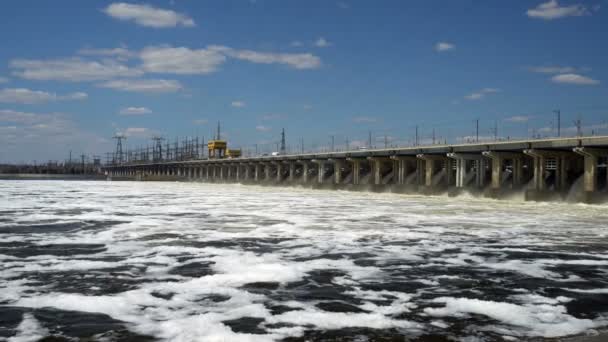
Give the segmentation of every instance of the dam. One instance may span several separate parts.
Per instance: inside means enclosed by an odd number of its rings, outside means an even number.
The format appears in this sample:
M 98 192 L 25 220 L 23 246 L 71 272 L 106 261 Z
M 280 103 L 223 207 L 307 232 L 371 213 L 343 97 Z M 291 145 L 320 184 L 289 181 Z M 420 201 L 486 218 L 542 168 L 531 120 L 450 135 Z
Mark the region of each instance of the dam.
M 144 159 L 114 162 L 104 166 L 103 170 L 110 179 L 151 180 L 173 180 L 275 185 L 280 186 L 298 185 L 306 187 L 330 189 L 385 191 L 409 193 L 436 194 L 446 193 L 453 196 L 465 191 L 493 198 L 499 198 L 517 192 L 524 191 L 526 200 L 545 200 L 564 199 L 588 203 L 597 203 L 608 199 L 608 136 L 583 136 L 578 137 L 481 142 L 464 144 L 419 146 L 377 149 L 363 149 L 335 152 L 266 155 L 262 156 L 243 157 L 238 153 L 226 154 L 226 144 L 216 141 L 209 141 L 209 157 L 178 160 L 167 160 L 145 157 Z

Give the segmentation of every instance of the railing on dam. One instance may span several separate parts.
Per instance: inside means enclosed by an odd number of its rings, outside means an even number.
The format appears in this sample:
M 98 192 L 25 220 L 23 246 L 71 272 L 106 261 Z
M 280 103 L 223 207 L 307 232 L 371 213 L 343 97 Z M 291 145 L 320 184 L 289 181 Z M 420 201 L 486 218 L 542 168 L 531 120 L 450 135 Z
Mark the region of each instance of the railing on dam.
M 146 180 L 178 179 L 217 182 L 261 183 L 281 185 L 299 184 L 319 187 L 353 189 L 390 189 L 394 191 L 417 191 L 428 194 L 446 192 L 453 195 L 465 190 L 493 197 L 499 197 L 515 191 L 525 191 L 527 199 L 538 200 L 556 198 L 567 198 L 578 201 L 595 202 L 608 197 L 608 136 L 585 137 L 511 141 L 450 145 L 440 145 L 319 153 L 295 154 L 227 159 L 199 159 L 180 161 L 150 161 L 107 166 L 103 169 L 112 177 L 125 177 Z

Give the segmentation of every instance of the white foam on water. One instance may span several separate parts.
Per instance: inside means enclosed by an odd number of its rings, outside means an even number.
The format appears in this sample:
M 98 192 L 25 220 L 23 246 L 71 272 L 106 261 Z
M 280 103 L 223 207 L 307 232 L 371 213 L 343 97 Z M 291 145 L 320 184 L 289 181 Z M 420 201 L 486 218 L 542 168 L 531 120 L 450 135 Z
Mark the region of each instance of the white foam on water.
M 582 293 L 599 294 L 608 294 L 608 288 L 588 289 L 577 289 L 569 288 L 565 288 L 563 289 L 572 292 Z
M 594 320 L 575 318 L 564 307 L 580 293 L 591 295 L 608 293 L 604 288 L 576 290 L 566 282 L 596 283 L 602 279 L 590 279 L 592 273 L 576 272 L 579 268 L 592 268 L 607 275 L 608 257 L 605 240 L 608 218 L 607 207 L 497 201 L 463 197 L 456 198 L 416 196 L 205 184 L 114 182 L 0 182 L 0 191 L 12 200 L 0 203 L 0 209 L 15 210 L 17 214 L 3 214 L 12 221 L 0 222 L 0 237 L 3 243 L 24 243 L 40 246 L 51 244 L 103 244 L 105 249 L 93 254 L 13 257 L 10 248 L 0 252 L 0 304 L 36 308 L 47 307 L 104 314 L 127 323 L 128 329 L 169 341 L 272 341 L 304 335 L 308 329 L 320 330 L 354 328 L 395 329 L 409 337 L 425 331 L 452 330 L 454 318 L 470 323 L 458 338 L 464 340 L 484 339 L 483 332 L 497 332 L 506 338 L 535 336 L 554 337 L 581 333 L 608 325 L 600 314 Z M 76 272 L 86 277 L 140 282 L 133 289 L 100 295 L 63 292 L 52 279 L 41 285 L 29 279 L 41 276 L 70 274 Z M 505 277 L 542 280 L 571 292 L 572 296 L 549 297 L 542 292 L 544 284 L 535 289 L 507 288 Z M 99 228 L 64 230 L 47 227 L 34 234 L 3 233 L 2 228 L 29 228 L 43 220 L 58 226 L 69 223 L 86 226 L 99 221 Z M 237 332 L 224 322 L 255 317 L 264 333 Z M 340 287 L 343 298 L 307 298 L 307 292 L 316 287 Z M 323 301 L 344 302 L 364 312 L 331 312 L 320 309 Z M 496 324 L 480 325 L 473 315 L 482 315 L 496 320 Z M 86 287 L 102 294 L 105 283 L 90 281 Z M 498 297 L 497 301 L 457 297 L 460 290 L 481 298 Z M 476 287 L 482 280 L 504 291 L 494 295 L 489 288 Z M 272 313 L 271 306 L 289 307 L 295 311 Z M 179 275 L 175 268 L 188 266 L 193 274 Z M 307 284 L 310 288 L 293 288 L 294 284 Z M 194 263 L 203 263 L 207 269 L 197 269 Z
M 7 342 L 34 342 L 46 337 L 49 333 L 48 329 L 44 328 L 34 317 L 31 313 L 25 313 L 21 322 L 18 326 L 16 335 L 8 338 Z
M 531 336 L 554 337 L 577 334 L 581 333 L 589 329 L 595 328 L 598 324 L 588 319 L 579 319 L 567 314 L 564 306 L 558 305 L 537 304 L 519 305 L 510 303 L 489 301 L 475 299 L 463 298 L 440 297 L 433 300 L 436 303 L 445 303 L 445 306 L 441 308 L 427 308 L 423 311 L 432 316 L 436 316 L 440 317 L 451 316 L 461 317 L 468 314 L 476 314 L 486 316 L 509 325 L 526 328 L 527 329 L 520 333 L 524 336 Z

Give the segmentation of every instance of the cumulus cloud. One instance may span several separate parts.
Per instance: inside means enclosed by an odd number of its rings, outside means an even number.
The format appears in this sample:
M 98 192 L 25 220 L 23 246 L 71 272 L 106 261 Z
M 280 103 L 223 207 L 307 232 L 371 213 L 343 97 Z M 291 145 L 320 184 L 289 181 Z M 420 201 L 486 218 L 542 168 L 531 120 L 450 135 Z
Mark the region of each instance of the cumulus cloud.
M 0 109 L 0 122 L 13 124 L 13 130 L 22 138 L 30 138 L 34 136 L 44 138 L 44 137 L 51 138 L 55 136 L 65 137 L 70 136 L 76 133 L 75 125 L 72 121 L 68 119 L 66 115 L 61 113 L 37 113 L 16 111 L 8 109 Z
M 127 137 L 149 137 L 153 135 L 156 132 L 148 128 L 140 127 L 131 127 L 127 128 L 121 132 L 118 133 Z
M 455 45 L 447 42 L 439 42 L 435 44 L 435 51 L 439 52 L 443 52 L 455 49 Z
M 143 74 L 141 70 L 132 68 L 114 61 L 108 60 L 100 61 L 90 61 L 77 57 L 72 58 L 47 60 L 16 59 L 9 62 L 9 66 L 14 70 L 13 74 L 24 79 L 37 80 L 46 80 L 69 81 L 77 82 L 80 81 L 93 81 L 106 80 L 118 77 L 128 77 L 139 76 Z
M 241 101 L 232 101 L 231 104 L 231 106 L 237 108 L 241 108 L 246 106 L 245 102 Z
M 536 7 L 532 9 L 528 9 L 526 13 L 528 17 L 532 18 L 536 18 L 544 20 L 551 20 L 574 16 L 580 16 L 589 15 L 590 13 L 589 9 L 585 6 L 581 4 L 575 4 L 568 6 L 561 6 L 557 0 L 552 0 L 540 4 Z
M 483 98 L 488 94 L 496 93 L 500 92 L 500 89 L 494 88 L 484 88 L 478 91 L 477 91 L 465 96 L 464 98 L 468 100 L 479 100 Z
M 254 63 L 263 64 L 283 64 L 296 69 L 313 69 L 321 67 L 321 62 L 320 58 L 309 53 L 281 53 L 261 52 L 250 50 L 242 50 L 234 49 L 224 46 L 210 46 L 208 48 L 222 53 L 229 57 Z
M 104 82 L 97 85 L 100 87 L 122 91 L 145 93 L 162 93 L 177 92 L 183 88 L 180 82 L 176 80 L 154 79 L 124 79 L 120 80 L 115 80 Z
M 142 115 L 151 113 L 153 112 L 149 109 L 145 107 L 127 107 L 120 109 L 119 114 L 128 116 L 131 115 Z
M 572 73 L 567 74 L 562 74 L 554 76 L 551 79 L 552 82 L 562 84 L 586 85 L 596 85 L 600 83 L 599 81 L 588 77 Z
M 77 54 L 88 56 L 114 57 L 122 60 L 126 60 L 134 57 L 137 55 L 135 52 L 131 51 L 125 47 L 118 47 L 116 48 L 84 48 L 79 50 Z
M 323 37 L 319 37 L 315 42 L 314 45 L 317 47 L 322 47 L 320 48 L 327 47 L 328 47 L 332 45 L 330 42 Z
M 124 21 L 132 21 L 141 26 L 157 28 L 167 28 L 179 26 L 190 27 L 196 26 L 194 20 L 186 15 L 170 10 L 153 7 L 149 5 L 145 5 L 124 3 L 112 3 L 102 11 L 116 19 Z
M 258 125 L 254 128 L 258 131 L 262 132 L 266 132 L 271 130 L 271 127 L 262 125 Z
M 32 90 L 25 88 L 7 88 L 0 90 L 0 102 L 7 103 L 32 104 L 36 104 L 54 101 L 71 100 L 82 100 L 88 97 L 87 93 L 81 92 L 76 92 L 65 95 L 58 95 L 54 93 L 45 92 L 45 91 Z
M 67 114 L 59 113 L 42 113 L 18 111 L 7 109 L 0 109 L 0 143 L 3 147 L 2 159 L 8 161 L 22 160 L 26 155 L 28 159 L 48 160 L 52 159 L 63 158 L 67 150 L 76 146 L 82 151 L 89 153 L 101 153 L 111 148 L 107 141 L 94 133 L 83 130 Z
M 79 56 L 75 57 L 55 59 L 15 59 L 8 62 L 14 76 L 31 80 L 46 80 L 80 82 L 95 81 L 115 81 L 107 84 L 116 84 L 116 79 L 123 79 L 133 77 L 139 77 L 149 73 L 160 73 L 185 75 L 208 74 L 217 71 L 230 58 L 260 64 L 282 64 L 295 69 L 315 69 L 321 66 L 321 58 L 309 53 L 276 53 L 234 49 L 226 46 L 214 45 L 199 49 L 163 45 L 147 47 L 136 53 L 122 47 L 111 49 L 96 49 L 92 48 L 82 49 L 77 53 L 82 55 L 104 57 L 100 60 L 85 59 Z M 137 56 L 142 62 L 138 65 L 128 65 L 123 62 Z
M 226 61 L 226 57 L 215 49 L 192 49 L 184 47 L 157 46 L 144 48 L 140 54 L 143 64 L 143 69 L 150 72 L 163 73 L 186 74 L 207 74 L 218 70 L 220 65 Z
M 178 47 L 164 46 L 148 47 L 142 50 L 140 56 L 143 62 L 142 67 L 145 71 L 159 73 L 190 74 L 207 74 L 219 70 L 220 66 L 226 62 L 228 58 L 243 60 L 253 63 L 270 64 L 284 64 L 296 69 L 311 69 L 318 68 L 321 64 L 320 58 L 308 53 L 277 53 L 261 52 L 250 50 L 239 50 L 224 46 L 214 45 L 205 48 L 197 49 L 192 49 L 185 47 Z

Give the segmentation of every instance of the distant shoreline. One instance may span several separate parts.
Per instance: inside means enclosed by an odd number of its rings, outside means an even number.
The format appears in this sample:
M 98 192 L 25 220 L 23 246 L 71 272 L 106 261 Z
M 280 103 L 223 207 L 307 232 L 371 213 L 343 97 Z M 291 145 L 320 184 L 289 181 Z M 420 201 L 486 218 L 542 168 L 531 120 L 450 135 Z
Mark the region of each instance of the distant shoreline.
M 0 174 L 0 180 L 106 180 L 107 176 L 99 174 L 41 174 Z

